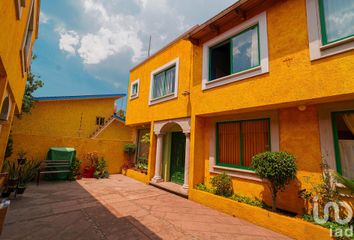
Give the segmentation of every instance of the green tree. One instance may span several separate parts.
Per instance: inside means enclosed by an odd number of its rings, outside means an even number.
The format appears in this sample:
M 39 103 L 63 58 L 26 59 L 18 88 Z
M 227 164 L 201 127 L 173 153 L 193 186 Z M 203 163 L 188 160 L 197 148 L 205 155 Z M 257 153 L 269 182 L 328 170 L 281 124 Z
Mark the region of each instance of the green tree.
M 284 191 L 285 187 L 291 180 L 295 179 L 297 169 L 295 161 L 295 157 L 289 153 L 285 152 L 266 152 L 255 155 L 252 159 L 252 166 L 257 174 L 263 179 L 267 179 L 269 181 L 269 185 L 272 195 L 273 204 L 272 205 L 272 211 L 276 211 L 276 199 L 278 191 Z
M 26 85 L 23 99 L 22 106 L 22 112 L 26 113 L 30 113 L 32 108 L 33 108 L 34 100 L 33 93 L 38 89 L 44 86 L 44 82 L 42 81 L 40 76 L 35 74 L 30 70 L 29 69 Z M 32 57 L 32 61 L 34 61 L 37 57 L 38 56 L 34 55 Z

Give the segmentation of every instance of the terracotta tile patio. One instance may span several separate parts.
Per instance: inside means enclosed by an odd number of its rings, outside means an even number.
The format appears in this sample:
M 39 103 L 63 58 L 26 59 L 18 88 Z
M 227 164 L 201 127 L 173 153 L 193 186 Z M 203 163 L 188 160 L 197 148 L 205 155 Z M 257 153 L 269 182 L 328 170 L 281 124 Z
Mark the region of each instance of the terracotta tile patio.
M 39 187 L 32 184 L 24 195 L 12 201 L 10 209 L 1 239 L 119 239 L 289 239 L 282 235 L 257 226 L 240 219 L 227 215 L 164 191 L 141 183 L 121 175 L 113 175 L 108 179 L 100 180 L 86 179 L 75 182 L 41 182 Z

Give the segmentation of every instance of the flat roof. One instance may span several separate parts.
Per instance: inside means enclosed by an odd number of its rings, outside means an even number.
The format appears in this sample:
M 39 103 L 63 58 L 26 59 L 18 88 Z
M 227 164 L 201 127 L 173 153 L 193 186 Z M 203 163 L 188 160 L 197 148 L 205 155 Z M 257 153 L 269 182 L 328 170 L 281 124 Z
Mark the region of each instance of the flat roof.
M 69 100 L 74 100 L 93 99 L 107 99 L 109 98 L 118 99 L 126 96 L 126 94 L 97 94 L 95 95 L 84 95 L 66 96 L 52 96 L 38 97 L 34 97 L 34 100 L 37 101 L 50 101 Z

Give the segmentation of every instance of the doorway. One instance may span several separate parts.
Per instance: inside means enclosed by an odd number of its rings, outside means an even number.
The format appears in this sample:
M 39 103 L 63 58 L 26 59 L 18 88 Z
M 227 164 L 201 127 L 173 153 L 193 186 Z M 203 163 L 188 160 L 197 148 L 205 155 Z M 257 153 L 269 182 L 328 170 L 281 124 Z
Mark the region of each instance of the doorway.
M 181 185 L 184 183 L 185 154 L 185 150 L 186 138 L 184 133 L 182 132 L 172 132 L 171 148 L 170 165 L 170 181 Z

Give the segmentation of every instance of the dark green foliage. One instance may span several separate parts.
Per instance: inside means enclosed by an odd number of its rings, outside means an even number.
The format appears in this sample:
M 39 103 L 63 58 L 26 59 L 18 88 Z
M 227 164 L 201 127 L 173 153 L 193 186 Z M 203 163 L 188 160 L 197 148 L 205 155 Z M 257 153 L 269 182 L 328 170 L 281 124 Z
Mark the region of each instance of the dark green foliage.
M 128 154 L 129 155 L 133 154 L 134 152 L 135 154 L 136 146 L 135 144 L 125 144 L 124 147 L 124 152 Z
M 12 134 L 10 133 L 7 144 L 5 152 L 5 159 L 9 158 L 12 155 L 13 151 L 13 141 Z
M 41 162 L 37 160 L 30 160 L 32 161 L 27 161 L 22 165 L 19 166 L 19 186 L 22 187 L 26 187 L 27 184 L 33 180 L 37 176 L 39 167 L 40 167 Z
M 102 158 L 98 160 L 95 167 L 94 177 L 98 179 L 101 178 L 108 178 L 109 176 L 109 174 L 107 170 L 107 164 L 104 158 Z
M 266 207 L 264 203 L 261 200 L 249 198 L 249 197 L 242 196 L 235 194 L 230 198 L 230 199 L 234 200 L 238 202 L 244 203 L 254 206 L 262 208 L 264 208 Z
M 278 190 L 283 191 L 285 187 L 291 180 L 295 179 L 297 169 L 296 165 L 295 158 L 292 154 L 285 152 L 265 152 L 256 155 L 252 159 L 252 166 L 255 170 L 258 175 L 263 179 L 267 179 L 269 182 L 272 195 L 273 203 L 272 210 L 276 212 L 276 198 Z
M 70 175 L 71 180 L 75 180 L 77 176 L 80 176 L 81 174 L 81 167 L 82 161 L 75 157 L 75 158 L 71 163 L 71 167 L 70 165 L 71 171 L 71 177 Z
M 233 194 L 229 199 L 242 203 L 262 208 L 265 208 L 266 206 L 261 200 L 249 198 L 249 197 L 242 196 L 235 194 Z M 198 190 L 215 194 L 215 190 L 209 188 L 202 183 L 198 183 L 196 187 Z
M 335 177 L 338 182 L 342 184 L 346 187 L 353 193 L 354 193 L 354 182 L 352 180 L 347 178 L 343 176 L 338 173 L 335 173 Z
M 38 89 L 44 86 L 44 84 L 42 80 L 41 81 L 40 76 L 33 73 L 29 70 L 26 85 L 24 95 L 22 103 L 22 112 L 26 113 L 30 113 L 33 106 L 34 100 L 34 98 L 32 94 Z M 32 55 L 32 60 L 34 60 L 36 59 L 36 55 Z
M 216 176 L 212 178 L 210 182 L 211 184 L 215 190 L 215 194 L 218 195 L 222 196 L 229 197 L 233 194 L 232 182 L 231 177 L 224 173 L 221 174 Z

